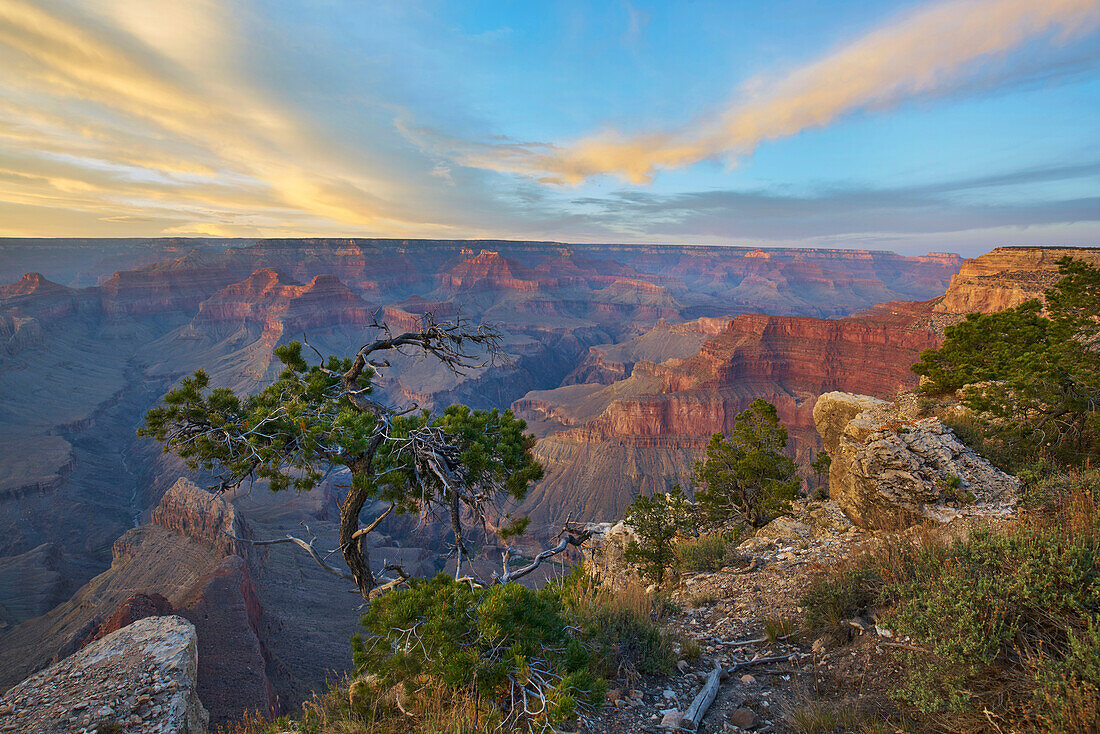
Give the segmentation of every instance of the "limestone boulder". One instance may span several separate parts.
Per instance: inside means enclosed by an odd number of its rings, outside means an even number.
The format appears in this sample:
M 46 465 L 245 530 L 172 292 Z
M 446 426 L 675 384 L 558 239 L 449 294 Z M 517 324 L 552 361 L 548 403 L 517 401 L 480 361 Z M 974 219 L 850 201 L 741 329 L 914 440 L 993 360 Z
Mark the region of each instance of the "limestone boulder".
M 0 730 L 32 733 L 94 731 L 112 731 L 121 734 L 203 734 L 207 732 L 208 715 L 196 693 L 197 659 L 197 638 L 194 625 L 178 616 L 153 616 L 139 620 L 100 639 L 19 684 L 0 697 Z
M 962 516 L 1003 516 L 1013 512 L 1020 484 L 1016 478 L 1004 473 L 966 446 L 937 418 L 912 419 L 901 415 L 890 402 L 842 393 L 828 393 L 820 397 L 813 411 L 818 429 L 833 458 L 830 470 L 830 496 L 853 523 L 863 528 L 901 529 L 924 518 L 945 523 Z M 858 408 L 862 408 L 845 422 L 844 418 Z

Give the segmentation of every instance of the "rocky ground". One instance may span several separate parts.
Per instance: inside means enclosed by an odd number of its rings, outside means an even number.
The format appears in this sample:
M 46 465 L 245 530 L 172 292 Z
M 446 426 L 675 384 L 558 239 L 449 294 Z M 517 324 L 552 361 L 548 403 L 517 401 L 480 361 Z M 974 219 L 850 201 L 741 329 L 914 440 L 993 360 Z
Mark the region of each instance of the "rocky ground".
M 796 505 L 793 518 L 780 518 L 740 545 L 735 563 L 717 571 L 683 575 L 673 597 L 680 610 L 666 621 L 666 629 L 684 651 L 698 643 L 700 654 L 693 660 L 681 659 L 672 676 L 616 681 L 609 695 L 610 705 L 594 718 L 581 722 L 580 730 L 589 734 L 673 731 L 717 664 L 727 671 L 715 699 L 697 730 L 704 732 L 792 732 L 794 712 L 820 698 L 843 705 L 847 698 L 858 699 L 860 708 L 888 706 L 888 699 L 873 692 L 887 689 L 896 669 L 889 649 L 896 645 L 889 630 L 877 627 L 873 618 L 850 619 L 840 630 L 819 636 L 802 631 L 799 598 L 812 578 L 875 543 L 875 534 L 852 527 L 833 502 L 801 502 Z M 780 639 L 768 641 L 769 631 Z

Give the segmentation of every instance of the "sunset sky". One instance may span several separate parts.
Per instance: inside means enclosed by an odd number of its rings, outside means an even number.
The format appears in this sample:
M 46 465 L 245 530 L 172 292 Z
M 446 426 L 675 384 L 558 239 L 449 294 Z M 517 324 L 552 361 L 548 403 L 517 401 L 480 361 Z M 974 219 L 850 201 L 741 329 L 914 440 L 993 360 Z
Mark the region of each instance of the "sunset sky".
M 0 236 L 306 236 L 493 237 L 603 242 L 662 242 L 879 248 L 908 253 L 939 249 L 971 254 L 1002 244 L 1100 244 L 1100 0 L 805 1 L 438 2 L 355 0 L 0 0 Z

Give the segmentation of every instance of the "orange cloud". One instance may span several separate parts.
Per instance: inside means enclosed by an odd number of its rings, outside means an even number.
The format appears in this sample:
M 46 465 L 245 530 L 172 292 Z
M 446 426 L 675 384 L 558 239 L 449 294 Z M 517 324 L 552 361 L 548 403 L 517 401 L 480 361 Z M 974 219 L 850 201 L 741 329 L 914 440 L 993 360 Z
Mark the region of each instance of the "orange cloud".
M 564 145 L 527 144 L 464 146 L 456 155 L 466 165 L 535 176 L 542 180 L 576 184 L 594 176 L 612 174 L 634 183 L 648 183 L 658 169 L 684 167 L 706 159 L 723 158 L 732 162 L 766 140 L 795 135 L 804 130 L 825 126 L 846 114 L 860 110 L 885 109 L 918 96 L 951 90 L 980 64 L 1004 56 L 1035 39 L 1046 39 L 1052 44 L 1065 44 L 1095 30 L 1100 21 L 1100 0 L 955 0 L 934 3 L 849 43 L 834 52 L 774 80 L 756 80 L 723 110 L 675 130 L 647 132 L 631 135 L 608 131 Z
M 293 115 L 293 111 L 266 98 L 245 79 L 238 77 L 225 50 L 235 46 L 231 25 L 215 1 L 180 3 L 175 0 L 121 0 L 107 5 L 104 16 L 84 15 L 73 6 L 45 1 L 0 0 L 0 148 L 19 152 L 18 161 L 0 160 L 0 170 L 28 177 L 18 184 L 0 184 L 0 202 L 27 207 L 24 222 L 7 210 L 2 235 L 26 231 L 44 207 L 85 213 L 101 222 L 146 211 L 168 223 L 168 230 L 210 231 L 242 226 L 252 232 L 379 232 L 427 231 L 446 228 L 400 203 L 416 198 L 386 175 L 355 166 L 349 155 Z

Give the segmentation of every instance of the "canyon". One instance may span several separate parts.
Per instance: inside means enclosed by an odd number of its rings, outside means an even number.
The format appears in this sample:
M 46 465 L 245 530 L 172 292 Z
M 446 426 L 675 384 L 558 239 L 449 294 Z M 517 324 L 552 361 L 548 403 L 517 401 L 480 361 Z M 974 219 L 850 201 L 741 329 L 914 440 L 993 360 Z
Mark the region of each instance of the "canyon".
M 812 414 L 817 396 L 835 390 L 886 398 L 915 384 L 909 365 L 967 310 L 1005 308 L 1047 287 L 1060 250 L 1002 248 L 969 262 L 945 253 L 910 258 L 879 251 L 604 245 L 490 241 L 340 240 L 189 241 L 177 239 L 112 243 L 97 260 L 93 241 L 72 241 L 73 263 L 60 265 L 65 243 L 0 242 L 0 255 L 26 269 L 0 288 L 0 408 L 0 576 L 0 646 L 4 689 L 137 614 L 171 612 L 193 621 L 198 633 L 200 697 L 216 723 L 248 708 L 270 713 L 295 705 L 351 664 L 346 639 L 353 630 L 356 604 L 342 580 L 325 574 L 290 544 L 247 548 L 226 536 L 273 538 L 306 530 L 334 548 L 340 475 L 308 494 L 270 493 L 261 485 L 209 501 L 198 487 L 210 480 L 134 434 L 143 414 L 181 377 L 204 367 L 215 384 L 253 392 L 276 376 L 273 347 L 303 337 L 322 354 L 350 355 L 385 323 L 395 330 L 415 328 L 426 315 L 489 321 L 502 329 L 508 362 L 458 376 L 414 355 L 396 357 L 377 379 L 377 395 L 398 405 L 508 407 L 527 420 L 547 475 L 515 510 L 532 516 L 531 545 L 554 533 L 566 517 L 603 522 L 618 519 L 634 494 L 687 483 L 692 462 L 711 433 L 728 430 L 739 412 L 758 396 L 775 403 L 791 433 L 791 452 L 804 468 L 821 448 Z M 444 566 L 445 529 L 394 517 L 370 537 L 371 554 L 428 575 Z M 227 676 L 242 682 L 239 698 L 203 686 Z M 222 633 L 233 637 L 235 663 L 221 651 Z M 1001 280 L 1017 283 L 1011 296 L 1002 295 Z

